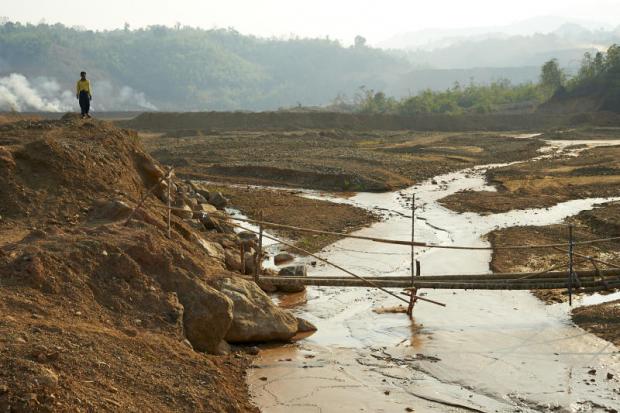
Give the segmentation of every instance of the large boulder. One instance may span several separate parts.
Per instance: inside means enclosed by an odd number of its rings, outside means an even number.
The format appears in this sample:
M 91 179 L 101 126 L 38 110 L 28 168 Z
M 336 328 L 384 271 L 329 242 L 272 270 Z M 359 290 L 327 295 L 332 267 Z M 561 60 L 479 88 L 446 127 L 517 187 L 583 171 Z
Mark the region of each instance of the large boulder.
M 224 294 L 210 287 L 195 283 L 195 288 L 192 290 L 185 290 L 180 298 L 184 307 L 183 319 L 185 334 L 195 350 L 204 351 L 215 354 L 220 354 L 222 347 L 222 341 L 230 329 L 233 319 L 233 301 Z
M 236 277 L 230 277 L 222 278 L 212 281 L 212 286 L 228 297 L 233 303 L 233 321 L 225 337 L 226 342 L 233 343 L 275 341 L 283 341 L 290 340 L 298 331 L 298 322 L 295 316 L 290 312 L 277 307 L 272 301 L 267 294 L 262 291 L 259 286 L 252 282 Z

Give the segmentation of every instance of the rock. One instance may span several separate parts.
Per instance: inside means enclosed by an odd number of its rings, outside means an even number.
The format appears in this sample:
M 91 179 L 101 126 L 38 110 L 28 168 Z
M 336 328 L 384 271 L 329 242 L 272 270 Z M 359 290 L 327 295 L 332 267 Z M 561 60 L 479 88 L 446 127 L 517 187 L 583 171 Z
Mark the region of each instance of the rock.
M 237 236 L 243 241 L 254 241 L 258 240 L 258 235 L 250 231 L 242 231 L 237 234 Z
M 292 266 L 288 266 L 283 268 L 279 271 L 279 275 L 282 276 L 307 277 L 307 269 L 305 265 L 294 265 Z
M 207 204 L 208 202 L 207 198 L 206 198 L 201 194 L 197 192 L 196 192 L 194 196 L 199 204 Z
M 209 194 L 208 200 L 210 204 L 214 206 L 218 209 L 223 209 L 227 206 L 229 202 L 228 199 L 223 196 L 221 192 L 214 192 Z
M 124 201 L 116 199 L 110 200 L 99 200 L 95 201 L 93 208 L 89 215 L 89 219 L 99 219 L 116 221 L 125 220 L 131 215 L 133 208 Z
M 257 355 L 260 353 L 260 349 L 258 347 L 254 346 L 249 346 L 244 349 L 247 354 L 252 355 Z
M 186 336 L 192 345 L 194 349 L 211 353 L 217 352 L 221 342 L 227 334 L 231 326 L 233 319 L 233 301 L 224 294 L 211 287 L 196 283 L 192 290 L 186 289 L 179 297 L 184 307 L 183 318 L 184 327 Z
M 317 327 L 315 325 L 308 321 L 302 318 L 297 317 L 298 327 L 298 333 L 309 332 L 317 331 Z
M 219 355 L 227 355 L 231 353 L 231 347 L 226 341 L 222 340 L 218 346 L 214 354 Z
M 281 269 L 277 275 L 281 276 L 307 277 L 307 267 L 304 265 L 294 265 L 292 266 L 288 266 Z M 296 282 L 285 286 L 279 286 L 278 289 L 281 292 L 294 293 L 305 291 L 305 285 L 300 282 Z
M 192 197 L 189 197 L 185 196 L 184 198 L 185 204 L 186 204 L 192 208 L 192 210 L 196 210 L 197 209 L 199 205 L 198 200 Z
M 217 279 L 212 281 L 212 286 L 228 297 L 233 303 L 233 318 L 232 323 L 225 337 L 226 342 L 233 343 L 275 341 L 289 340 L 296 334 L 298 327 L 297 320 L 293 314 L 276 306 L 268 296 L 254 283 L 235 277 Z
M 152 186 L 163 177 L 165 173 L 163 169 L 151 158 L 143 154 L 135 154 L 140 158 L 137 165 L 141 172 L 146 175 L 149 181 L 153 182 Z
M 254 254 L 251 252 L 245 252 L 244 256 L 244 260 L 245 266 L 244 268 L 245 274 L 254 274 L 255 267 Z
M 273 293 L 278 291 L 278 287 L 271 283 L 272 282 L 261 281 L 260 278 L 258 284 L 261 289 L 267 293 Z
M 288 253 L 280 253 L 276 255 L 275 254 L 274 261 L 275 265 L 280 265 L 291 262 L 296 258 L 294 256 Z
M 4 385 L 0 385 L 0 395 L 3 394 L 7 393 L 8 391 L 8 386 Z
M 39 367 L 39 371 L 34 380 L 39 384 L 46 387 L 53 387 L 57 386 L 59 380 L 57 374 L 48 368 L 44 367 Z
M 194 218 L 199 220 L 204 226 L 207 229 L 215 229 L 215 224 L 209 215 L 209 214 L 202 212 L 195 212 L 193 216 Z
M 242 266 L 240 257 L 239 253 L 234 250 L 226 249 L 225 252 L 225 264 L 227 269 L 238 272 L 242 273 Z
M 606 378 L 608 379 L 606 380 L 610 380 L 613 379 L 614 375 L 611 373 L 607 373 Z
M 186 222 L 189 226 L 198 231 L 202 231 L 204 232 L 206 228 L 205 227 L 199 219 L 197 219 L 191 218 L 193 219 L 186 220 Z
M 196 206 L 196 208 L 194 210 L 197 212 L 203 212 L 208 214 L 211 213 L 217 212 L 217 208 L 216 207 L 212 205 L 207 203 L 203 203 Z
M 225 251 L 223 247 L 218 243 L 210 241 L 205 240 L 201 237 L 197 237 L 198 242 L 204 249 L 208 256 L 209 256 L 222 262 L 225 262 Z
M 208 190 L 201 184 L 197 182 L 190 181 L 190 185 L 195 192 L 205 198 L 205 203 L 209 198 L 210 194 Z
M 172 210 L 172 213 L 177 216 L 183 219 L 192 219 L 194 214 L 193 215 L 193 211 L 190 206 L 189 206 L 180 198 L 179 198 L 175 201 L 173 205 L 175 209 Z

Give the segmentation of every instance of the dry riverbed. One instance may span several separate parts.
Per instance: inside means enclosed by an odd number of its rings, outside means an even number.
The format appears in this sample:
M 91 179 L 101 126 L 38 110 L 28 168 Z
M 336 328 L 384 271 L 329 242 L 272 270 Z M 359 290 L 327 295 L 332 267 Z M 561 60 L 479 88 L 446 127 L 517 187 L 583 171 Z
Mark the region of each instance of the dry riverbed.
M 532 158 L 543 143 L 536 139 L 516 139 L 497 132 L 459 133 L 395 131 L 296 130 L 276 132 L 267 130 L 258 132 L 238 131 L 194 131 L 170 133 L 142 133 L 142 138 L 150 153 L 164 164 L 173 165 L 181 177 L 233 183 L 296 187 L 335 191 L 365 191 L 378 192 L 407 187 L 422 180 L 475 165 L 494 162 L 507 162 Z
M 498 191 L 469 191 L 456 193 L 440 200 L 444 206 L 459 212 L 500 213 L 515 209 L 544 208 L 572 199 L 615 196 L 620 195 L 620 146 L 617 141 L 620 137 L 620 131 L 616 128 L 575 130 L 547 133 L 541 138 L 559 140 L 550 142 L 563 150 L 550 157 L 488 170 L 486 174 L 488 180 Z M 493 246 L 522 244 L 563 243 L 568 241 L 568 224 L 574 224 L 576 241 L 618 236 L 620 232 L 620 203 L 611 202 L 567 219 L 563 224 L 538 227 L 512 227 L 494 231 L 488 235 Z M 567 263 L 566 253 L 555 249 L 541 250 L 495 250 L 490 267 L 496 272 L 519 271 L 539 271 Z M 617 304 L 607 303 L 585 308 L 576 308 L 573 313 L 573 321 L 583 328 L 617 344 L 620 335 L 620 330 L 614 327 Z M 617 263 L 620 258 L 620 244 L 616 241 L 601 244 L 577 246 L 576 253 L 596 257 L 611 263 Z M 535 296 L 548 303 L 566 302 L 568 298 L 566 290 L 533 291 Z M 593 269 L 591 262 L 577 259 L 576 270 Z M 594 141 L 605 146 L 588 148 Z M 599 262 L 599 268 L 609 268 Z M 567 155 L 566 149 L 573 153 Z
M 557 153 L 546 158 L 489 169 L 486 174 L 488 181 L 495 187 L 497 191 L 470 191 L 457 193 L 443 199 L 442 204 L 450 209 L 461 212 L 498 213 L 505 212 L 515 209 L 538 208 L 548 207 L 572 199 L 613 196 L 620 193 L 620 130 L 606 131 L 604 135 L 594 134 L 584 140 L 585 131 L 574 131 L 561 134 L 555 133 L 541 136 L 544 138 L 562 139 L 561 143 L 550 140 L 551 145 L 555 145 L 560 149 Z M 604 146 L 588 148 L 591 143 Z M 567 150 L 573 153 L 567 156 Z

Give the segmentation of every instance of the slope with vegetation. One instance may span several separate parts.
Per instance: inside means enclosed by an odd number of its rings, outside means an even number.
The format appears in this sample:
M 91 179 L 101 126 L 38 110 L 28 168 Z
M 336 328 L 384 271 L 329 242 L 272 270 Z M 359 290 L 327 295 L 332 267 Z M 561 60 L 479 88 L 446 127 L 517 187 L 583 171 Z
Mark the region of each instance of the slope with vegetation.
M 361 85 L 383 90 L 391 77 L 409 70 L 410 66 L 406 60 L 379 49 L 367 47 L 361 42 L 351 47 L 342 47 L 339 42 L 328 39 L 265 39 L 244 35 L 232 29 L 205 30 L 188 27 L 151 26 L 145 29 L 96 32 L 66 27 L 62 25 L 22 25 L 17 23 L 8 22 L 0 26 L 0 75 L 16 72 L 30 77 L 45 76 L 58 80 L 63 87 L 73 90 L 73 83 L 81 69 L 90 73 L 97 99 L 97 83 L 106 80 L 121 86 L 127 85 L 141 92 L 159 109 L 191 110 L 202 109 L 261 109 L 292 105 L 300 102 L 306 105 L 324 104 L 337 93 L 351 93 Z
M 576 76 L 569 78 L 559 66 L 557 61 L 553 60 L 547 63 L 547 72 L 554 95 L 541 109 L 545 111 L 571 111 L 576 112 L 599 111 L 609 111 L 620 112 L 620 45 L 612 45 L 606 53 L 598 52 L 593 55 L 587 52 L 583 58 L 580 68 Z

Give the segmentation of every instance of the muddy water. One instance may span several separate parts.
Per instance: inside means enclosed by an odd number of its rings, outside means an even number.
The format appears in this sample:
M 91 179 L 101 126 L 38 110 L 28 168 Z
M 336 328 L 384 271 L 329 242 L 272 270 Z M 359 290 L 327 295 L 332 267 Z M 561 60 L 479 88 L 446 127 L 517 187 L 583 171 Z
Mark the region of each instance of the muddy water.
M 318 332 L 294 345 L 263 350 L 248 378 L 256 404 L 265 412 L 398 411 L 482 411 L 486 412 L 543 411 L 607 411 L 620 408 L 620 355 L 614 346 L 587 333 L 571 324 L 568 305 L 544 306 L 527 291 L 422 291 L 430 298 L 446 303 L 445 308 L 422 302 L 417 303 L 412 321 L 403 314 L 375 314 L 372 308 L 399 305 L 399 301 L 374 289 L 308 288 L 305 294 L 287 298 L 283 303 L 318 326 Z M 489 246 L 482 237 L 492 229 L 517 225 L 546 225 L 558 222 L 607 199 L 591 199 L 570 201 L 551 208 L 526 210 L 483 216 L 473 213 L 457 214 L 439 205 L 438 200 L 459 190 L 489 190 L 482 175 L 483 167 L 435 177 L 436 184 L 428 182 L 398 193 L 375 194 L 363 193 L 341 201 L 389 212 L 386 220 L 361 231 L 361 235 L 408 240 L 412 222 L 400 214 L 410 214 L 410 195 L 416 195 L 415 239 L 438 244 Z M 323 256 L 361 275 L 408 275 L 410 270 L 409 248 L 347 239 L 331 245 L 322 252 Z M 417 248 L 415 257 L 421 261 L 423 275 L 485 273 L 489 271 L 490 251 L 466 251 Z M 312 275 L 339 275 L 333 268 L 317 266 Z M 607 372 L 615 377 L 607 380 Z

